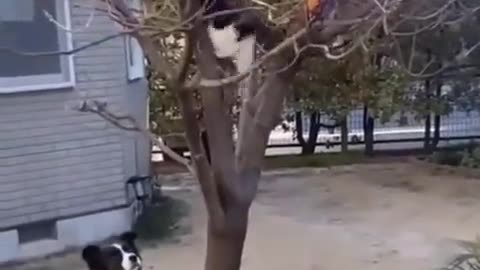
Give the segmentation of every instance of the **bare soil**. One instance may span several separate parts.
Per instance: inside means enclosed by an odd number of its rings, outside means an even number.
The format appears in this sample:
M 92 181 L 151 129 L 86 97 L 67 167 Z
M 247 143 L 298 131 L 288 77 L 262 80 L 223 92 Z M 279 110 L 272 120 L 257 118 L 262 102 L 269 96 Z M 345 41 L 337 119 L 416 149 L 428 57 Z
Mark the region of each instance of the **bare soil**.
M 473 240 L 480 231 L 480 180 L 442 170 L 416 162 L 403 162 L 391 164 L 370 164 L 339 167 L 328 169 L 298 169 L 267 172 L 263 178 L 258 195 L 251 212 L 251 219 L 242 268 L 249 270 L 349 270 L 354 269 L 371 270 L 420 270 L 435 269 L 446 264 L 449 259 L 460 250 L 456 240 Z M 182 236 L 179 242 L 161 244 L 143 250 L 144 261 L 147 265 L 146 269 L 202 269 L 205 246 L 205 229 L 206 219 L 204 206 L 198 190 L 171 193 L 188 201 L 192 207 L 191 215 L 185 221 L 193 226 L 191 234 Z M 68 270 L 85 269 L 78 252 L 58 258 L 34 262 L 23 266 L 9 269 L 33 269 Z

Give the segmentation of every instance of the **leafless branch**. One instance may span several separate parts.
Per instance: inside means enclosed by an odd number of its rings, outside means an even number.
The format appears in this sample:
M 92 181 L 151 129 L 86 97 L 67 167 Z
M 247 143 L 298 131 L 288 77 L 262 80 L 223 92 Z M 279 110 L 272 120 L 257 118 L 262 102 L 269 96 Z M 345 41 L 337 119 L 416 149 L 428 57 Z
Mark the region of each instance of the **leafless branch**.
M 91 25 L 95 17 L 97 11 L 94 6 L 94 2 L 96 2 L 96 0 L 90 0 L 90 8 L 89 6 L 90 13 L 88 18 L 86 22 L 82 28 L 78 29 L 73 29 L 66 27 L 68 26 L 63 25 L 55 19 L 53 15 L 51 15 L 48 11 L 44 10 L 44 14 L 48 20 L 54 24 L 59 28 L 67 32 L 74 32 L 76 33 L 83 32 L 88 29 Z
M 300 38 L 304 36 L 307 32 L 307 28 L 304 28 L 299 31 L 290 37 L 286 39 L 274 48 L 261 57 L 258 61 L 251 65 L 249 69 L 244 72 L 229 77 L 216 80 L 206 79 L 201 79 L 198 83 L 198 87 L 212 88 L 230 84 L 235 83 L 243 79 L 249 75 L 252 71 L 257 69 L 265 62 L 270 58 L 275 55 L 281 52 L 285 49 L 291 46 Z M 196 82 L 192 82 L 188 84 L 188 87 L 197 87 Z
M 309 27 L 304 27 L 281 42 L 272 49 L 268 51 L 245 71 L 232 76 L 215 80 L 207 79 L 199 79 L 198 75 L 194 79 L 187 83 L 187 88 L 194 88 L 198 87 L 209 88 L 213 88 L 235 83 L 245 78 L 253 71 L 259 68 L 268 60 L 274 56 L 282 52 L 282 51 L 295 45 L 299 39 L 302 39 L 310 29 Z M 370 15 L 348 20 L 326 20 L 323 24 L 323 26 L 345 26 L 358 24 L 369 19 Z M 320 44 L 309 44 L 305 47 L 299 48 L 295 57 L 298 58 L 298 52 L 302 52 L 311 47 L 316 47 L 323 50 L 327 58 L 338 59 L 348 54 L 340 55 L 334 55 L 330 53 L 328 46 Z M 293 62 L 297 61 L 295 58 Z
M 78 107 L 78 111 L 83 112 L 88 112 L 93 113 L 99 116 L 116 127 L 123 130 L 139 132 L 149 140 L 153 144 L 161 149 L 163 153 L 167 155 L 180 164 L 184 165 L 194 177 L 196 173 L 192 166 L 191 161 L 182 157 L 176 153 L 169 147 L 162 142 L 157 136 L 148 130 L 139 125 L 133 117 L 129 115 L 117 115 L 107 109 L 107 104 L 96 100 L 90 101 L 86 100 Z
M 412 69 L 415 56 L 416 46 L 416 41 L 417 35 L 413 35 L 412 38 L 412 42 L 410 55 L 408 65 L 408 70 L 410 70 Z
M 480 47 L 480 40 L 469 48 L 463 50 L 454 57 L 454 60 L 442 64 L 442 67 L 434 71 L 427 73 L 425 73 L 431 66 L 435 61 L 435 59 L 430 60 L 422 69 L 420 72 L 413 72 L 409 69 L 406 68 L 405 71 L 408 75 L 417 78 L 429 78 L 434 77 L 456 66 L 463 61 L 469 57 L 474 51 Z
M 89 43 L 76 48 L 71 50 L 54 51 L 44 52 L 27 52 L 7 47 L 0 47 L 0 51 L 4 51 L 24 56 L 30 56 L 34 57 L 43 56 L 68 55 L 72 55 L 80 52 L 87 49 L 101 44 L 114 39 L 125 35 L 129 33 L 127 32 L 120 32 L 102 38 L 98 40 Z
M 202 19 L 203 20 L 207 20 L 212 19 L 216 17 L 226 15 L 239 13 L 247 11 L 255 10 L 259 10 L 262 8 L 258 7 L 247 7 L 243 8 L 240 8 L 223 11 L 215 12 L 208 15 L 203 16 Z
M 415 20 L 424 21 L 432 19 L 438 17 L 441 13 L 445 11 L 453 4 L 459 0 L 449 0 L 449 1 L 439 8 L 432 11 L 428 14 L 423 16 L 407 15 L 401 15 L 402 18 L 410 20 Z

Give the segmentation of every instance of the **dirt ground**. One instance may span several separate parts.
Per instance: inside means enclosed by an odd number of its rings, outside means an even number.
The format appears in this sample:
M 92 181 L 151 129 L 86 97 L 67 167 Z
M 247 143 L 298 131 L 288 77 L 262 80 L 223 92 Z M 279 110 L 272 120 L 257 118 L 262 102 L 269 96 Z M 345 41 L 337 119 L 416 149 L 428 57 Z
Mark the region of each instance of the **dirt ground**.
M 349 270 L 354 269 L 371 270 L 421 270 L 434 269 L 444 265 L 459 250 L 456 240 L 473 240 L 480 231 L 480 184 L 479 180 L 420 166 L 417 162 L 416 163 L 374 164 L 339 167 L 331 169 L 299 169 L 268 172 L 264 175 L 257 198 L 252 208 L 250 228 L 246 243 L 242 269 L 251 270 Z M 175 192 L 175 196 L 188 200 L 192 207 L 192 214 L 187 220 L 192 226 L 192 233 L 182 237 L 179 243 L 161 244 L 154 248 L 147 248 L 142 251 L 147 269 L 202 269 L 205 243 L 205 210 L 198 190 Z M 74 270 L 85 269 L 77 253 L 58 258 L 10 269 Z

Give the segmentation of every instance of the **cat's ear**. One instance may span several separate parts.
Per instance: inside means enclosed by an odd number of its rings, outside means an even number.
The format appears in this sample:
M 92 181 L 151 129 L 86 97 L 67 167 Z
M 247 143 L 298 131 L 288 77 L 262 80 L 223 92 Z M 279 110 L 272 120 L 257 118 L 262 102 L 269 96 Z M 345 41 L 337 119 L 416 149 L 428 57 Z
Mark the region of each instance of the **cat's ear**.
M 120 240 L 125 243 L 129 246 L 137 253 L 139 252 L 139 250 L 136 244 L 137 234 L 134 232 L 128 231 L 130 232 L 126 232 L 120 235 Z

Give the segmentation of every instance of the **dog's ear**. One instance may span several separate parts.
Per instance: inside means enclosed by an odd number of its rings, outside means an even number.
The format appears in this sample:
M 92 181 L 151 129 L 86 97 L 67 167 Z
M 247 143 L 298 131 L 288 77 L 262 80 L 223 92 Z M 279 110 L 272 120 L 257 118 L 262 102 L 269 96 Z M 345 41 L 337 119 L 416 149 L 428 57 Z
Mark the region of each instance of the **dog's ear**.
M 82 258 L 87 264 L 89 269 L 92 270 L 107 270 L 101 251 L 99 247 L 94 245 L 87 245 L 82 251 Z
M 135 232 L 129 231 L 130 232 L 126 232 L 120 235 L 120 240 L 124 242 L 130 246 L 134 251 L 134 252 L 138 254 L 139 252 L 139 250 L 135 242 L 137 238 L 137 234 Z
M 121 240 L 130 244 L 134 244 L 136 239 L 137 239 L 137 234 L 135 232 L 129 231 L 130 232 L 126 232 L 120 235 L 120 240 Z

